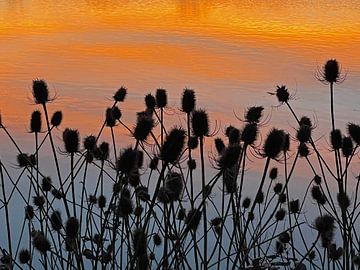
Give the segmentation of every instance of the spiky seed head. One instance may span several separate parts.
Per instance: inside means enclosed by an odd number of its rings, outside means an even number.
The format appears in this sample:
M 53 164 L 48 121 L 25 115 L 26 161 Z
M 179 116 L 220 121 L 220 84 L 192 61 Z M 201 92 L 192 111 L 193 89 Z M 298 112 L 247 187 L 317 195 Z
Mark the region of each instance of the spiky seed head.
M 270 171 L 269 173 L 269 177 L 271 180 L 275 180 L 276 179 L 278 175 L 278 171 L 277 167 L 273 167 Z
M 195 108 L 196 99 L 195 97 L 195 93 L 193 89 L 189 89 L 185 88 L 182 97 L 182 111 L 186 113 L 191 113 Z
M 276 212 L 275 217 L 277 221 L 281 221 L 284 220 L 286 213 L 286 211 L 282 208 L 281 208 Z
M 285 193 L 281 193 L 279 194 L 278 195 L 278 202 L 281 204 L 285 203 L 287 198 Z
M 73 154 L 79 151 L 79 133 L 77 130 L 73 129 L 66 128 L 63 133 L 63 139 L 65 147 L 66 152 L 70 154 Z
M 130 185 L 131 186 L 136 188 L 140 183 L 141 181 L 140 177 L 140 173 L 138 169 L 137 168 L 131 172 L 130 173 L 128 176 L 128 182 Z
M 223 222 L 223 218 L 221 217 L 216 217 L 212 219 L 211 222 L 211 226 L 215 227 L 220 226 L 221 226 Z
M 360 126 L 353 123 L 349 123 L 347 127 L 348 131 L 348 133 L 350 136 L 358 146 L 360 143 Z
M 189 149 L 193 150 L 197 148 L 199 143 L 198 138 L 194 136 L 190 136 L 192 137 L 188 138 L 188 145 Z
M 60 190 L 53 188 L 51 191 L 51 192 L 54 197 L 54 198 L 59 200 L 63 198 L 63 194 Z
M 316 184 L 319 185 L 321 184 L 322 179 L 319 175 L 315 175 L 313 179 Z
M 274 193 L 278 194 L 282 191 L 283 185 L 280 183 L 276 183 L 274 186 L 273 191 L 274 189 Z
M 40 253 L 45 254 L 46 254 L 46 252 L 50 251 L 51 247 L 51 245 L 49 241 L 43 234 L 44 233 L 38 232 L 38 234 L 37 232 L 33 238 L 33 245 L 37 251 L 38 250 Z
M 137 151 L 132 149 L 131 147 L 130 147 L 126 149 L 122 151 L 122 152 L 116 163 L 116 170 L 125 174 L 131 174 L 129 173 L 136 169 L 137 165 Z
M 315 250 L 311 250 L 309 253 L 308 257 L 310 261 L 312 261 L 316 258 L 316 254 Z
M 60 231 L 62 227 L 62 220 L 60 211 L 57 211 L 57 210 L 53 212 L 50 216 L 50 222 L 53 230 L 56 231 Z
M 251 199 L 248 197 L 244 198 L 244 199 L 242 203 L 242 207 L 246 209 L 250 207 Z
M 156 233 L 156 234 L 153 235 L 153 241 L 155 246 L 160 246 L 162 242 L 162 239 L 160 235 Z
M 302 116 L 300 120 L 299 121 L 299 126 L 306 125 L 310 127 L 312 127 L 312 122 L 310 118 L 306 116 Z
M 178 212 L 177 217 L 178 220 L 184 220 L 186 216 L 186 212 L 185 208 L 181 207 Z
M 201 137 L 208 136 L 209 134 L 209 123 L 207 111 L 200 109 L 192 112 L 192 116 L 191 121 L 193 134 L 197 137 Z
M 122 115 L 121 110 L 117 107 L 119 106 L 114 106 L 112 109 L 112 114 L 114 119 L 119 120 L 121 119 Z
M 33 80 L 33 83 L 32 90 L 35 103 L 45 105 L 49 100 L 49 96 L 48 87 L 45 81 L 43 80 Z
M 337 194 L 337 200 L 339 205 L 342 210 L 347 210 L 347 209 L 350 205 L 350 200 L 348 196 L 345 192 L 341 192 Z
M 65 227 L 66 236 L 67 236 L 74 239 L 75 238 L 77 237 L 79 230 L 80 225 L 79 224 L 79 220 L 75 217 L 70 217 L 67 221 Z
M 285 133 L 284 135 L 284 139 L 282 147 L 282 151 L 285 153 L 289 151 L 290 149 L 290 137 L 289 133 Z
M 202 214 L 203 213 L 199 210 L 195 208 L 189 211 L 185 220 L 185 223 L 190 230 L 195 231 L 196 231 L 200 223 L 201 218 Z
M 61 124 L 63 117 L 63 115 L 61 111 L 56 111 L 52 116 L 51 121 L 51 125 L 55 127 L 61 126 L 59 125 Z
M 17 155 L 17 160 L 18 166 L 22 168 L 23 167 L 32 167 L 36 165 L 36 159 L 31 158 L 27 153 L 21 153 Z
M 25 264 L 29 263 L 31 259 L 31 255 L 29 251 L 30 250 L 24 249 L 23 249 L 19 251 L 18 259 L 19 259 L 20 264 Z
M 297 200 L 291 200 L 289 204 L 290 213 L 295 214 L 299 212 L 300 210 L 300 204 L 299 199 L 295 199 Z
M 278 100 L 280 103 L 284 103 L 288 102 L 289 98 L 290 98 L 290 94 L 289 94 L 288 90 L 285 85 L 281 85 L 283 86 L 277 86 L 276 93 L 276 97 L 277 95 Z
M 300 143 L 298 147 L 299 155 L 301 157 L 307 157 L 309 154 L 310 153 L 308 147 L 305 143 Z
M 163 204 L 167 204 L 171 202 L 172 201 L 171 198 L 171 192 L 164 186 L 163 186 L 159 188 L 157 196 L 157 200 L 161 203 Z
M 223 181 L 226 193 L 231 194 L 235 193 L 237 189 L 236 172 L 231 168 L 226 168 L 223 173 Z
M 27 205 L 25 208 L 25 218 L 29 220 L 32 220 L 34 216 L 34 210 L 32 206 L 31 205 Z
M 329 59 L 325 64 L 323 68 L 323 79 L 329 83 L 334 83 L 338 82 L 340 75 L 340 70 L 338 61 L 335 59 Z
M 30 132 L 34 133 L 38 133 L 41 132 L 41 112 L 37 110 L 33 112 L 31 116 L 30 127 Z
M 234 128 L 230 131 L 229 136 L 229 144 L 238 144 L 240 141 L 241 136 L 240 131 L 239 129 L 235 128 Z
M 116 92 L 113 97 L 113 99 L 117 102 L 122 102 L 124 101 L 127 94 L 127 88 L 126 88 L 123 86 L 121 86 Z
M 258 132 L 258 127 L 256 123 L 247 123 L 242 131 L 241 136 L 241 141 L 242 141 L 247 145 L 253 145 L 257 138 Z
M 104 161 L 108 159 L 109 157 L 110 152 L 110 148 L 109 143 L 105 142 L 102 142 L 99 146 L 94 152 L 95 153 L 95 157 L 99 160 Z
M 185 132 L 183 129 L 179 128 L 173 128 L 168 135 L 162 147 L 161 146 L 160 155 L 161 159 L 165 162 L 172 163 L 174 163 L 179 159 L 183 149 L 185 141 Z
M 134 208 L 133 205 L 130 195 L 130 191 L 126 188 L 123 188 L 118 205 L 117 209 L 117 213 L 118 213 L 120 217 L 126 217 L 132 213 Z
M 195 170 L 196 168 L 196 160 L 192 158 L 188 160 L 187 165 L 188 163 L 188 168 L 191 170 Z
M 149 135 L 154 125 L 154 121 L 153 121 L 152 117 L 146 114 L 140 114 L 142 115 L 138 115 L 137 120 L 136 126 L 135 127 L 133 133 L 134 138 L 139 141 L 145 141 Z
M 326 203 L 326 198 L 325 196 L 318 185 L 314 185 L 311 190 L 311 194 L 313 198 L 317 203 L 322 205 Z
M 336 261 L 340 259 L 343 255 L 344 251 L 342 247 L 336 247 L 336 244 L 331 244 L 327 247 L 328 251 L 328 256 L 330 260 Z
M 315 219 L 315 223 L 314 225 L 315 229 L 319 232 L 322 244 L 323 247 L 327 247 L 332 241 L 334 236 L 335 226 L 335 222 L 333 217 L 327 214 L 323 214 L 325 215 L 320 216 Z
M 98 206 L 101 210 L 102 209 L 106 206 L 106 197 L 104 195 L 100 195 L 98 198 Z
M 245 115 L 245 117 L 246 121 L 249 122 L 259 123 L 260 120 L 262 116 L 262 113 L 264 109 L 262 106 L 255 106 L 248 108 L 248 109 Z
M 222 139 L 221 138 L 217 138 L 213 141 L 215 142 L 215 147 L 219 155 L 221 155 L 225 149 L 225 145 Z
M 141 201 L 145 201 L 145 202 L 150 200 L 150 196 L 148 192 L 148 188 L 144 186 L 139 186 L 135 189 L 136 195 Z
M 276 159 L 281 151 L 282 150 L 282 146 L 284 142 L 284 136 L 285 134 L 283 130 L 279 130 L 274 128 L 269 133 L 266 139 L 263 147 L 264 155 L 264 156 L 272 159 Z
M 110 127 L 114 127 L 116 124 L 116 119 L 114 117 L 112 108 L 107 108 L 106 111 L 105 116 L 105 120 L 106 126 Z
M 279 236 L 278 238 L 280 242 L 285 244 L 289 243 L 291 238 L 290 239 L 290 234 L 287 232 L 282 232 Z
M 331 145 L 334 150 L 339 150 L 342 146 L 342 135 L 340 130 L 338 129 L 336 129 L 331 131 L 330 136 Z
M 150 93 L 145 96 L 145 103 L 146 107 L 149 111 L 153 111 L 155 109 L 156 105 L 156 101 L 155 97 L 151 94 Z
M 92 135 L 90 135 L 86 137 L 85 138 L 83 142 L 83 145 L 85 149 L 89 151 L 93 151 L 95 149 L 96 145 L 96 137 Z
M 150 169 L 152 170 L 156 170 L 158 165 L 159 159 L 157 156 L 154 156 L 151 160 L 149 166 Z
M 52 188 L 52 181 L 50 177 L 44 177 L 42 180 L 42 188 L 44 192 L 49 192 Z
M 33 204 L 39 208 L 40 209 L 41 207 L 42 209 L 45 203 L 45 199 L 44 196 L 38 195 L 37 196 L 33 196 Z
M 166 107 L 167 103 L 167 94 L 165 89 L 160 88 L 156 90 L 156 103 L 158 108 L 162 108 Z
M 310 126 L 306 125 L 301 125 L 297 131 L 297 133 L 296 137 L 300 143 L 306 143 L 310 140 L 311 136 L 311 132 L 312 130 Z
M 184 181 L 181 174 L 176 172 L 169 172 L 166 177 L 165 182 L 165 186 L 170 192 L 172 202 L 173 201 L 181 200 L 180 199 L 183 192 L 184 185 Z
M 254 212 L 249 212 L 248 214 L 248 218 L 251 222 L 252 221 L 255 219 L 255 215 Z
M 228 138 L 230 135 L 230 133 L 235 127 L 231 125 L 230 125 L 226 127 L 225 132 L 225 134 Z
M 353 151 L 353 143 L 350 137 L 344 137 L 342 141 L 342 152 L 345 158 L 346 157 L 350 157 Z
M 262 204 L 264 201 L 264 193 L 261 191 L 259 191 L 256 195 L 255 199 L 255 203 Z
M 218 164 L 219 168 L 223 170 L 232 168 L 235 164 L 236 165 L 239 159 L 241 151 L 241 146 L 237 144 L 233 145 L 231 145 L 225 149 L 225 150 L 220 157 L 219 161 L 218 159 Z

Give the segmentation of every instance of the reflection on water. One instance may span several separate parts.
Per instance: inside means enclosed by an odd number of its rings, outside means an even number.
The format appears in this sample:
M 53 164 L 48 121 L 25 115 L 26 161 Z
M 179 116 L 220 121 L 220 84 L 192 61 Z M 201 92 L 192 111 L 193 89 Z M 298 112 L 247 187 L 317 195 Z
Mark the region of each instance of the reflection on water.
M 327 128 L 327 123 L 321 122 L 326 119 L 328 96 L 327 89 L 313 78 L 314 71 L 327 59 L 333 57 L 339 59 L 348 75 L 345 83 L 338 87 L 336 108 L 339 121 L 344 122 L 346 116 L 359 110 L 357 90 L 360 85 L 360 43 L 360 1 L 249 1 L 213 0 L 206 1 L 182 0 L 165 1 L 87 0 L 79 1 L 9 0 L 0 2 L 0 109 L 4 119 L 9 123 L 17 122 L 18 131 L 23 131 L 32 108 L 28 99 L 32 79 L 39 77 L 48 81 L 52 91 L 57 93 L 58 101 L 52 105 L 54 109 L 62 107 L 66 116 L 65 125 L 78 126 L 82 132 L 91 132 L 98 126 L 103 116 L 103 111 L 113 91 L 122 84 L 129 88 L 129 98 L 124 110 L 128 112 L 127 118 L 130 122 L 142 101 L 143 94 L 161 86 L 169 90 L 172 104 L 178 106 L 180 92 L 186 86 L 197 89 L 200 105 L 210 110 L 223 124 L 234 119 L 232 109 L 241 114 L 245 107 L 251 104 L 276 105 L 274 98 L 265 93 L 279 84 L 287 84 L 296 94 L 295 108 L 299 111 L 314 115 L 319 119 L 319 128 Z M 280 109 L 273 112 L 273 123 L 279 125 L 287 120 L 287 115 Z

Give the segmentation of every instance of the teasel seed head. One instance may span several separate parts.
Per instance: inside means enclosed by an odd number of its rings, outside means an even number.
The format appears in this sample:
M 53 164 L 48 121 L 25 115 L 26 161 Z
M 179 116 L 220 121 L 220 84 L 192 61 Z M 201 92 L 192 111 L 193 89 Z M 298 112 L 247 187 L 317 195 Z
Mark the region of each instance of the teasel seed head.
M 200 109 L 192 112 L 192 116 L 191 121 L 193 134 L 197 137 L 201 137 L 208 136 L 209 134 L 209 123 L 207 111 Z
M 109 157 L 110 152 L 110 148 L 109 143 L 105 142 L 102 142 L 99 146 L 98 148 L 97 148 L 93 151 L 95 156 L 98 160 L 104 161 L 108 159 Z
M 46 254 L 46 252 L 50 251 L 51 247 L 51 245 L 49 241 L 44 235 L 42 232 L 37 232 L 33 238 L 33 245 L 37 251 L 38 250 L 40 253 L 45 254 Z
M 18 259 L 19 259 L 20 264 L 25 264 L 29 263 L 31 259 L 31 255 L 29 251 L 30 250 L 24 249 L 23 249 L 19 251 Z
M 116 120 L 113 114 L 113 112 L 112 107 L 111 109 L 110 107 L 106 109 L 105 118 L 105 120 L 106 126 L 110 127 L 114 127 L 116 124 Z
M 104 195 L 100 195 L 98 198 L 98 207 L 101 209 L 105 208 L 106 204 L 106 197 Z
M 274 186 L 273 191 L 274 189 L 274 193 L 278 194 L 282 191 L 283 185 L 280 183 L 276 183 Z
M 244 199 L 242 203 L 242 207 L 246 209 L 250 207 L 251 201 L 252 200 L 248 197 L 244 198 Z
M 323 247 L 327 247 L 332 241 L 334 236 L 335 226 L 335 222 L 333 217 L 327 214 L 323 214 L 323 215 L 316 218 L 314 226 L 317 231 L 319 232 L 321 241 Z
M 66 152 L 70 154 L 73 154 L 79 151 L 79 133 L 77 130 L 66 128 L 63 133 L 63 139 L 65 147 Z
M 51 191 L 51 192 L 54 197 L 54 198 L 59 200 L 63 198 L 63 194 L 60 190 L 53 188 Z
M 281 208 L 276 212 L 275 217 L 277 221 L 281 221 L 284 220 L 286 213 L 286 211 L 282 208 Z
M 123 86 L 121 86 L 116 92 L 113 97 L 113 99 L 117 102 L 122 102 L 124 101 L 127 94 L 127 88 L 126 88 Z
M 31 116 L 30 127 L 30 132 L 33 133 L 37 133 L 41 132 L 41 112 L 37 110 L 33 112 Z
M 348 132 L 350 136 L 357 145 L 359 145 L 360 143 L 360 126 L 353 123 L 349 123 L 347 127 L 348 128 Z
M 289 94 L 288 90 L 285 85 L 281 85 L 283 86 L 277 86 L 276 93 L 276 97 L 277 95 L 278 100 L 280 103 L 284 103 L 288 102 L 289 98 L 290 98 L 290 94 Z
M 30 155 L 30 156 L 26 153 L 21 153 L 17 155 L 17 159 L 18 165 L 20 168 L 27 167 L 32 167 L 36 165 L 36 159 L 31 157 L 34 155 Z
M 273 167 L 270 171 L 269 173 L 269 177 L 271 180 L 275 180 L 277 178 L 278 174 L 278 169 L 277 167 Z
M 236 165 L 239 159 L 241 151 L 241 146 L 238 144 L 234 144 L 236 145 L 231 145 L 224 150 L 219 159 L 217 163 L 218 163 L 219 168 L 222 170 L 229 169 Z
M 240 141 L 241 136 L 240 131 L 239 129 L 235 128 L 234 128 L 230 131 L 229 136 L 229 144 L 238 144 Z
M 341 247 L 336 248 L 336 244 L 331 244 L 327 247 L 328 251 L 328 256 L 330 260 L 336 261 L 340 259 L 344 252 L 343 248 Z
M 153 128 L 154 124 L 152 117 L 146 114 L 139 114 L 137 118 L 137 122 L 133 132 L 134 138 L 139 141 L 145 141 L 149 135 Z
M 279 241 L 276 241 L 276 247 L 275 245 L 276 253 L 278 254 L 282 254 L 285 250 L 285 245 Z
M 95 149 L 96 145 L 96 137 L 92 135 L 90 135 L 86 137 L 85 138 L 83 142 L 84 149 L 86 149 L 88 151 L 93 151 Z
M 195 208 L 191 210 L 190 210 L 187 215 L 185 221 L 185 223 L 190 230 L 195 231 L 196 231 L 200 223 L 201 218 L 202 214 L 201 211 Z
M 180 220 L 184 220 L 186 216 L 186 212 L 185 208 L 181 207 L 178 212 L 177 215 L 177 219 Z
M 54 113 L 51 119 L 51 125 L 55 127 L 61 126 L 60 125 L 62 121 L 63 115 L 61 111 L 58 111 L 54 112 Z
M 278 202 L 281 204 L 285 203 L 287 198 L 286 194 L 285 193 L 282 193 L 278 194 Z
M 138 257 L 144 254 L 147 254 L 147 241 L 146 236 L 144 230 L 140 228 L 136 228 L 133 232 L 133 246 L 134 256 L 137 257 Z
M 326 82 L 331 83 L 335 83 L 339 81 L 340 75 L 340 69 L 338 61 L 334 59 L 329 59 L 325 64 L 323 68 L 323 78 Z
M 50 222 L 53 230 L 56 231 L 60 231 L 62 227 L 62 220 L 60 211 L 55 210 L 50 216 Z
M 317 203 L 322 205 L 326 203 L 326 198 L 325 196 L 318 185 L 314 185 L 311 190 L 311 194 L 313 198 Z
M 330 136 L 331 145 L 334 150 L 339 150 L 342 146 L 342 135 L 340 130 L 338 129 L 336 129 L 331 131 Z
M 278 238 L 281 243 L 286 244 L 290 242 L 291 238 L 289 233 L 287 232 L 282 232 L 279 236 Z
M 215 227 L 220 226 L 223 224 L 223 218 L 221 217 L 216 217 L 212 219 L 211 222 L 211 226 Z
M 281 152 L 284 141 L 284 136 L 285 134 L 283 130 L 279 130 L 274 128 L 269 133 L 265 141 L 263 148 L 264 156 L 272 159 L 276 159 L 280 153 Z
M 311 129 L 312 127 L 312 122 L 310 118 L 306 116 L 302 116 L 300 120 L 299 121 L 299 126 L 306 125 L 310 127 Z
M 188 165 L 189 170 L 195 170 L 196 168 L 196 160 L 191 158 L 192 159 L 189 159 L 187 163 Z
M 302 143 L 306 143 L 310 140 L 311 136 L 311 132 L 312 130 L 310 126 L 306 125 L 301 125 L 297 131 L 297 135 L 296 136 L 299 142 Z
M 215 142 L 215 147 L 219 155 L 221 155 L 225 149 L 226 148 L 224 143 L 222 139 L 221 138 L 217 138 L 213 141 Z
M 43 80 L 33 80 L 33 84 L 32 89 L 33 95 L 35 102 L 35 103 L 45 105 L 49 100 L 49 94 L 48 87 L 45 81 Z
M 290 213 L 294 214 L 299 213 L 300 209 L 300 204 L 299 199 L 295 199 L 297 200 L 291 200 L 289 204 L 290 212 Z
M 185 141 L 185 132 L 183 129 L 179 128 L 173 128 L 167 136 L 165 141 L 160 151 L 160 156 L 163 161 L 169 163 L 174 163 L 179 159 L 183 149 Z
M 33 196 L 33 204 L 40 209 L 41 207 L 42 209 L 45 203 L 45 198 L 43 196 L 39 195 L 35 196 Z
M 258 132 L 258 127 L 256 123 L 247 123 L 242 131 L 241 136 L 241 141 L 242 141 L 247 145 L 253 145 L 257 138 Z
M 309 151 L 308 146 L 304 143 L 300 143 L 298 147 L 299 155 L 301 157 L 307 157 L 309 155 Z
M 42 180 L 42 188 L 44 192 L 49 192 L 52 188 L 52 181 L 50 177 L 44 177 Z
M 313 179 L 314 181 L 317 185 L 321 185 L 322 178 L 318 175 L 315 175 Z
M 66 236 L 67 236 L 74 239 L 75 238 L 76 238 L 79 232 L 80 224 L 79 225 L 79 220 L 75 217 L 70 217 L 67 221 L 65 227 Z
M 255 203 L 260 204 L 262 204 L 264 201 L 264 197 L 265 199 L 263 191 L 259 191 L 256 195 L 255 199 Z
M 348 158 L 349 157 L 352 155 L 353 149 L 353 143 L 350 137 L 344 137 L 342 141 L 342 150 L 343 156 Z
M 160 88 L 156 90 L 156 103 L 158 108 L 163 108 L 167 106 L 167 94 L 165 89 Z
M 348 196 L 345 192 L 341 192 L 337 194 L 337 200 L 339 205 L 342 210 L 346 211 L 350 205 L 350 200 Z
M 260 120 L 262 116 L 262 113 L 264 109 L 262 106 L 255 106 L 248 108 L 248 109 L 245 115 L 245 117 L 246 121 L 252 123 L 259 123 Z
M 128 174 L 137 168 L 137 151 L 132 149 L 133 148 L 129 147 L 122 152 L 116 163 L 116 170 L 125 174 Z
M 199 141 L 197 137 L 191 136 L 192 137 L 188 138 L 188 145 L 189 149 L 193 150 L 197 148 L 199 143 Z
M 160 235 L 156 233 L 153 235 L 153 241 L 155 246 L 160 246 L 162 242 L 162 239 Z
M 185 88 L 182 97 L 182 111 L 189 114 L 190 113 L 195 109 L 196 100 L 195 95 L 195 93 L 193 89 L 189 89 Z

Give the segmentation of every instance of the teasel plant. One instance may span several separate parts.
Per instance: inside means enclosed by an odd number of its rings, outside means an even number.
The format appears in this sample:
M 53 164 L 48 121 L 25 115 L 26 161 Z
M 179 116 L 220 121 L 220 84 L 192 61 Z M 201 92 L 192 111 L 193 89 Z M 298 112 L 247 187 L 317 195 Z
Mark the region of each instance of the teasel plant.
M 34 147 L 31 153 L 23 151 L 4 120 L 0 116 L 0 130 L 16 151 L 16 165 L 8 166 L 8 158 L 1 154 L 0 167 L 1 184 L 0 214 L 4 223 L 0 241 L 0 269 L 191 269 L 358 269 L 360 265 L 359 237 L 357 229 L 359 225 L 359 173 L 356 169 L 359 161 L 360 123 L 350 122 L 343 131 L 336 124 L 334 85 L 344 82 L 341 65 L 332 58 L 316 73 L 316 77 L 330 87 L 330 130 L 328 136 L 328 151 L 323 149 L 316 138 L 317 126 L 311 118 L 297 114 L 293 107 L 294 96 L 286 85 L 277 86 L 271 94 L 276 96 L 279 106 L 287 107 L 296 124 L 291 130 L 267 127 L 270 123 L 269 109 L 257 105 L 246 108 L 239 127 L 228 124 L 220 134 L 217 127 L 211 133 L 208 111 L 202 109 L 194 90 L 187 88 L 183 90 L 178 115 L 166 113 L 175 110 L 168 104 L 168 92 L 160 88 L 144 96 L 145 107 L 135 114 L 135 123 L 127 122 L 129 116 L 122 105 L 129 91 L 123 86 L 116 90 L 109 105 L 105 108 L 104 121 L 92 134 L 80 136 L 78 129 L 60 128 L 63 116 L 61 111 L 55 111 L 50 119 L 50 103 L 58 101 L 50 96 L 48 86 L 44 80 L 33 80 L 33 100 L 42 110 L 35 109 L 30 118 L 30 132 L 34 137 Z M 309 166 L 310 173 L 300 192 L 294 192 L 298 167 Z M 46 149 L 54 161 L 51 168 L 46 168 L 42 159 Z M 251 164 L 260 164 L 260 171 L 252 175 Z M 183 127 L 175 120 L 183 116 Z M 21 210 L 22 215 L 13 214 L 13 209 Z M 124 130 L 129 135 L 126 141 L 123 135 Z M 42 127 L 42 119 L 47 126 Z

